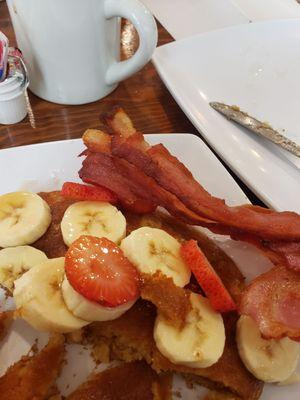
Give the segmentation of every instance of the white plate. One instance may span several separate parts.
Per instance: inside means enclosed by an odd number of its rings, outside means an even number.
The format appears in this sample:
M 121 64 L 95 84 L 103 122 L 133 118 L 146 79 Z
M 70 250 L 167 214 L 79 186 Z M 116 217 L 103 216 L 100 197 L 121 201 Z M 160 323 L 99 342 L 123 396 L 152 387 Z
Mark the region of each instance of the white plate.
M 81 165 L 82 159 L 76 156 L 84 149 L 81 140 L 70 140 L 0 150 L 0 170 L 5 172 L 1 177 L 0 194 L 21 189 L 36 191 L 43 191 L 59 189 L 64 181 L 79 181 L 77 173 Z M 198 137 L 188 134 L 170 134 L 168 135 L 148 135 L 147 139 L 151 144 L 162 143 L 190 169 L 194 175 L 212 194 L 226 199 L 229 204 L 236 205 L 249 201 L 230 175 L 207 147 Z M 48 336 L 44 334 L 39 335 L 22 320 L 18 320 L 14 324 L 9 335 L 5 338 L 0 348 L 0 376 L 5 372 L 6 368 L 28 351 L 35 338 L 38 337 L 40 346 L 45 345 Z M 75 389 L 95 367 L 88 350 L 78 345 L 67 345 L 67 363 L 58 382 L 62 394 L 66 395 Z M 248 280 L 270 268 L 270 263 L 252 246 L 232 241 L 225 237 L 213 235 L 218 244 L 234 259 Z M 268 384 L 261 400 L 299 400 L 299 384 L 289 387 L 277 388 Z M 187 400 L 195 400 L 198 396 L 207 393 L 206 389 L 198 388 L 194 391 L 186 388 L 182 380 L 177 377 L 174 381 L 175 389 L 182 388 L 183 398 Z M 107 366 L 100 364 L 102 369 Z
M 299 106 L 300 102 L 300 19 L 242 25 L 199 35 L 160 47 L 155 52 L 153 60 L 157 70 L 178 103 L 193 123 L 224 160 L 267 205 L 278 210 L 292 210 L 300 213 L 300 171 L 295 164 L 300 165 L 300 161 L 275 145 L 233 124 L 209 107 L 209 101 L 218 101 L 237 105 L 260 120 L 269 122 L 274 128 L 280 130 L 285 129 L 285 134 L 300 142 Z
M 257 21 L 271 19 L 295 18 L 300 17 L 300 5 L 294 0 L 183 0 L 142 0 L 144 3 L 174 38 L 177 40 L 201 33 L 230 26 L 242 24 Z

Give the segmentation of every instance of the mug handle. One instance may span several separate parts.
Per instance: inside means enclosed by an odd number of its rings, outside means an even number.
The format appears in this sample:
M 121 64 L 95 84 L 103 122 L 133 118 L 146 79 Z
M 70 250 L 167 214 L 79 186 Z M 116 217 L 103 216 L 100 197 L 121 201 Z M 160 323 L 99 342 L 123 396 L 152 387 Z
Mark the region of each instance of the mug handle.
M 139 34 L 140 44 L 138 49 L 134 55 L 130 59 L 123 61 L 113 63 L 107 70 L 105 80 L 108 85 L 113 85 L 129 77 L 142 68 L 150 59 L 156 47 L 158 38 L 157 27 L 154 18 L 146 7 L 137 0 L 106 0 L 104 6 L 104 13 L 107 20 L 114 17 L 122 17 L 129 20 L 134 26 Z

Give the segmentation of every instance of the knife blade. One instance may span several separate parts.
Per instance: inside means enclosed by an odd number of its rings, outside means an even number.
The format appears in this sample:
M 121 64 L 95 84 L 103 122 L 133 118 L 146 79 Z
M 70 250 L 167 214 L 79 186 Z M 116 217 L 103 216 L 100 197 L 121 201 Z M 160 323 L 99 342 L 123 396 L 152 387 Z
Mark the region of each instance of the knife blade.
M 266 123 L 262 122 L 242 111 L 236 106 L 230 106 L 223 103 L 217 102 L 209 102 L 210 106 L 217 111 L 229 119 L 235 122 L 253 132 L 267 139 L 300 158 L 300 146 L 296 143 L 274 129 Z

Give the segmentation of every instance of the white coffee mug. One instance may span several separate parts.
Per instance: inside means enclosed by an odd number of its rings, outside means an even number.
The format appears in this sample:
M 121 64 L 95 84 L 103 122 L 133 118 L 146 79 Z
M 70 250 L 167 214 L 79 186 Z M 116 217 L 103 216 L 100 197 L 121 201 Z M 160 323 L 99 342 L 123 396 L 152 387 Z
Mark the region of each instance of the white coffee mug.
M 57 103 L 66 104 L 82 104 L 99 100 L 114 90 L 119 82 L 127 78 L 139 70 L 149 61 L 157 43 L 157 28 L 154 19 L 148 10 L 137 0 L 7 0 L 9 10 L 16 35 L 18 46 L 23 53 L 29 72 L 31 91 L 43 99 Z M 120 16 L 131 21 L 139 33 L 140 44 L 138 50 L 130 59 L 120 62 Z

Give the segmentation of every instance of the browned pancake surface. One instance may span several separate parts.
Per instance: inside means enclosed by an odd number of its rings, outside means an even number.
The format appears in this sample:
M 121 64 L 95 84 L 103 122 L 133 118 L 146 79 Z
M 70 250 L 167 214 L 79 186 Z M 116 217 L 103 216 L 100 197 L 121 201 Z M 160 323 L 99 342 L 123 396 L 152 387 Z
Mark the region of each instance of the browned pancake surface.
M 173 364 L 163 357 L 156 347 L 153 337 L 153 328 L 156 315 L 156 308 L 150 303 L 141 300 L 118 320 L 92 324 L 88 329 L 89 337 L 96 347 L 95 351 L 105 343 L 109 346 L 112 358 L 119 359 L 128 362 L 145 359 L 157 371 L 177 371 L 187 376 L 198 383 L 214 389 L 228 390 L 236 394 L 242 399 L 255 400 L 259 398 L 263 386 L 261 382 L 254 378 L 245 368 L 239 357 L 235 341 L 235 329 L 237 317 L 236 313 L 228 314 L 224 319 L 226 330 L 226 344 L 224 352 L 220 360 L 211 367 L 203 369 L 192 369 Z M 141 216 L 125 213 L 127 224 L 127 233 L 142 226 L 150 226 L 163 229 L 179 240 L 196 239 L 207 257 L 219 275 L 234 299 L 238 299 L 244 286 L 244 278 L 232 260 L 228 257 L 209 239 L 203 234 L 178 222 L 172 218 L 160 213 L 153 215 Z M 41 194 L 51 207 L 53 218 L 52 223 L 46 234 L 33 245 L 45 252 L 50 257 L 56 257 L 63 256 L 68 248 L 63 243 L 60 228 L 60 222 L 65 210 L 72 202 L 62 198 L 59 192 Z M 165 313 L 173 313 L 174 305 L 171 300 L 168 307 L 168 302 L 164 303 Z M 168 297 L 172 300 L 172 293 Z M 148 293 L 149 299 L 152 293 Z
M 13 312 L 11 311 L 8 311 L 4 312 L 0 312 L 0 340 L 2 340 L 6 334 L 9 327 L 12 322 L 13 318 Z
M 67 250 L 67 247 L 64 243 L 61 231 L 60 224 L 64 214 L 69 205 L 73 204 L 73 201 L 67 200 L 61 196 L 60 191 L 55 191 L 51 192 L 44 192 L 39 194 L 49 205 L 51 209 L 52 221 L 46 233 L 37 241 L 32 245 L 47 254 L 48 258 L 53 258 L 60 257 L 64 256 Z
M 190 291 L 175 285 L 172 279 L 167 277 L 161 273 L 157 272 L 153 275 L 149 274 L 142 274 L 141 297 L 155 305 L 161 315 L 172 325 L 180 329 L 184 327 L 187 315 L 191 310 L 190 295 Z
M 67 397 L 67 400 L 149 400 L 153 400 L 153 385 L 158 379 L 157 375 L 145 362 L 135 362 L 131 363 L 125 364 L 104 371 L 93 376 L 79 387 L 74 393 Z
M 230 391 L 236 394 L 242 399 L 253 400 L 258 399 L 262 389 L 262 383 L 253 377 L 245 368 L 238 354 L 235 341 L 235 333 L 236 315 L 232 314 L 227 315 L 225 319 L 226 335 L 226 345 L 222 356 L 218 362 L 209 368 L 197 369 L 190 368 L 173 364 L 158 351 L 153 338 L 153 328 L 156 315 L 156 308 L 150 303 L 140 300 L 125 314 L 117 320 L 113 321 L 94 323 L 88 327 L 88 338 L 93 342 L 95 350 L 95 355 L 97 358 L 97 345 L 104 342 L 109 345 L 112 359 L 119 359 L 128 362 L 141 359 L 145 359 L 157 372 L 166 371 L 175 371 L 183 374 L 189 377 L 193 381 L 210 388 Z
M 54 384 L 61 368 L 64 354 L 64 336 L 57 334 L 51 337 L 48 345 L 37 354 L 31 357 L 26 356 L 9 368 L 5 375 L 0 378 L 0 396 L 1 400 L 46 400 L 48 397 L 49 391 Z

